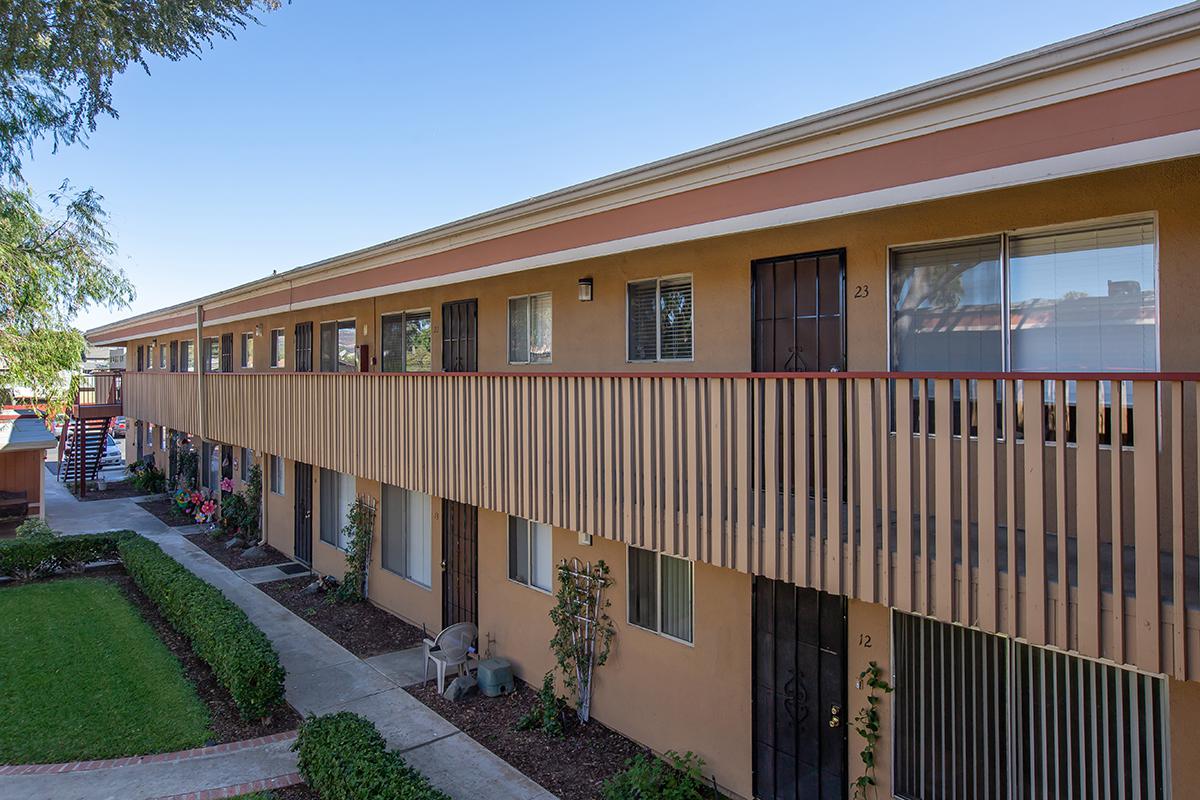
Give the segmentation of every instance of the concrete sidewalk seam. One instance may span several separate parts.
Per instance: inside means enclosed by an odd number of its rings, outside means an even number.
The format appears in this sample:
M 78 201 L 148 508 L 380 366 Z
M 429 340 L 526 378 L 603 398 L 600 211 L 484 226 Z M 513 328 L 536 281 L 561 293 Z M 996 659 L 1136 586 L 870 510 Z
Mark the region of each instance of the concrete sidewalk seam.
M 173 752 L 96 760 L 85 760 L 47 764 L 12 764 L 0 765 L 0 776 L 74 772 L 120 768 L 133 765 L 181 761 L 235 752 L 280 742 L 294 740 L 298 734 L 297 729 L 250 739 Z

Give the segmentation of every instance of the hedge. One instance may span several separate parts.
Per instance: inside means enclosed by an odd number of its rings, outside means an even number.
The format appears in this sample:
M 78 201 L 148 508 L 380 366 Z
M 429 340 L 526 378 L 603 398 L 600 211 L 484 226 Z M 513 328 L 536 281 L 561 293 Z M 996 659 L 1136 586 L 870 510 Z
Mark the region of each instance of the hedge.
M 52 536 L 32 538 L 22 538 L 0 541 L 0 575 L 21 580 L 30 580 L 52 574 L 60 569 L 77 570 L 86 564 L 97 561 L 113 559 L 117 557 L 118 542 L 125 538 L 137 535 L 129 531 L 112 532 L 74 536 Z
M 324 800 L 374 800 L 381 798 L 400 800 L 449 800 L 448 796 L 432 786 L 425 777 L 403 761 L 399 754 L 387 750 L 385 740 L 371 721 L 350 712 L 339 712 L 334 714 L 308 718 L 302 725 L 293 748 L 298 754 L 298 768 L 306 783 Z
M 267 716 L 283 702 L 285 672 L 279 661 L 278 654 L 265 634 L 253 624 L 243 611 L 226 598 L 219 590 L 194 575 L 162 550 L 156 543 L 138 535 L 119 540 L 117 548 L 126 571 L 139 587 L 155 604 L 170 624 L 189 639 L 194 650 L 213 670 L 217 681 L 228 690 L 242 717 L 246 719 L 257 719 Z

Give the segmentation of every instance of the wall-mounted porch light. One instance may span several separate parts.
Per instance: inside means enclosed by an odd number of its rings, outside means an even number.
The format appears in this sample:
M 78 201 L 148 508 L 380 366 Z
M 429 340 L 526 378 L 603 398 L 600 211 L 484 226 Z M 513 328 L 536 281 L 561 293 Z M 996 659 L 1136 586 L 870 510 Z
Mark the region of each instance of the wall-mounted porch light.
M 593 282 L 591 277 L 579 278 L 578 285 L 578 298 L 580 302 L 590 302 L 593 298 Z
M 263 327 L 262 323 L 255 324 L 254 334 L 256 338 L 261 337 L 263 333 Z

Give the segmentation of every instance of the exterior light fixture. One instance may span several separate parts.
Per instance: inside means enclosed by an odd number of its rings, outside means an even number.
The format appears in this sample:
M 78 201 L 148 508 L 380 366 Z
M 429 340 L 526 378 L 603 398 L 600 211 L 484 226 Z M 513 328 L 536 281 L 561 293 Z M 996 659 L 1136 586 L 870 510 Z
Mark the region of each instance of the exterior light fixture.
M 591 277 L 579 278 L 578 285 L 578 298 L 580 302 L 590 302 L 593 298 L 593 281 Z
M 261 322 L 255 325 L 254 334 L 256 338 L 261 337 L 263 333 L 263 326 Z

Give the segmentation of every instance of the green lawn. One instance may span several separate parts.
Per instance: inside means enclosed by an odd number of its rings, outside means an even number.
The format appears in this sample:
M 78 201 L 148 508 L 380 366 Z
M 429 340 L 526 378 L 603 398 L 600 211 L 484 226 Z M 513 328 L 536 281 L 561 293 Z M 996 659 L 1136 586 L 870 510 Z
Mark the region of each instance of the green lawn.
M 0 589 L 0 763 L 42 763 L 159 753 L 202 746 L 208 738 L 209 713 L 185 678 L 180 664 L 114 584 L 104 580 L 82 578 Z

